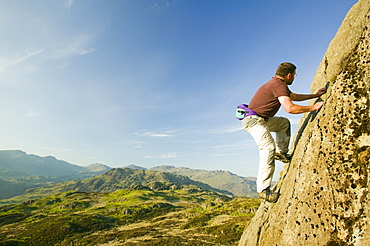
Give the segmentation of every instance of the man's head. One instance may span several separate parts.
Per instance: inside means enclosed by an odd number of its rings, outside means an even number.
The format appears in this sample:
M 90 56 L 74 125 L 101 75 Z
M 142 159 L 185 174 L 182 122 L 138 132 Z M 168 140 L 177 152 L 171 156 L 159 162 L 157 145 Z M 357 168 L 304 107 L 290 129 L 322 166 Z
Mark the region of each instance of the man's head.
M 284 62 L 279 65 L 276 71 L 276 76 L 280 78 L 289 85 L 290 85 L 293 83 L 295 75 L 296 75 L 296 66 L 293 64 L 288 62 Z

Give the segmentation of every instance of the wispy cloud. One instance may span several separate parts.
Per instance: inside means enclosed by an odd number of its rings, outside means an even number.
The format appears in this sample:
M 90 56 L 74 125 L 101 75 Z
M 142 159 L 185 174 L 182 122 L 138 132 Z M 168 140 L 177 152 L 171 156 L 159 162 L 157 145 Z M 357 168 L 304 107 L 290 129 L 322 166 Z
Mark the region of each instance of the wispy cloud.
M 232 145 L 213 145 L 215 146 L 210 146 L 199 148 L 198 148 L 199 150 L 206 149 L 216 149 L 227 148 L 231 148 Z
M 89 46 L 94 36 L 90 35 L 81 35 L 67 41 L 63 41 L 49 45 L 39 46 L 35 46 L 21 50 L 12 55 L 5 57 L 0 58 L 0 74 L 12 67 L 29 60 L 34 57 L 39 55 L 43 55 L 43 58 L 56 60 L 75 55 L 85 55 L 95 51 L 95 49 Z
M 70 11 L 73 4 L 75 0 L 65 0 L 65 4 L 66 8 Z
M 161 138 L 172 137 L 177 136 L 174 133 L 174 131 L 168 130 L 169 131 L 158 132 L 148 131 L 144 131 L 136 133 L 139 136 L 144 137 L 148 137 Z
M 154 3 L 146 10 L 149 11 L 157 13 L 166 12 L 170 5 L 169 1 L 159 1 Z
M 223 154 L 218 153 L 216 154 L 211 154 L 210 156 L 214 157 L 229 156 L 236 156 L 241 154 L 238 153 L 228 153 L 230 154 L 223 153 Z
M 160 138 L 167 137 L 171 137 L 175 136 L 173 135 L 162 133 L 147 132 L 141 135 L 142 136 L 155 137 Z
M 200 148 L 198 148 L 198 150 L 209 149 L 219 149 L 236 150 L 240 150 L 252 148 L 256 147 L 256 145 L 253 139 L 249 140 L 248 140 L 231 144 L 219 145 L 208 146 Z
M 148 155 L 144 158 L 151 159 L 165 159 L 174 158 L 178 157 L 176 153 L 169 153 L 167 154 L 152 155 Z
M 16 59 L 12 61 L 9 65 L 12 66 L 24 61 L 32 57 L 33 56 L 37 55 L 43 52 L 44 50 L 43 48 L 39 49 L 32 48 L 30 49 L 21 51 L 20 53 L 16 55 Z
M 80 35 L 68 41 L 61 42 L 53 45 L 52 50 L 51 48 L 51 53 L 55 59 L 66 57 L 73 55 L 85 55 L 95 51 L 96 49 L 90 47 L 90 43 L 92 39 L 92 36 L 88 35 Z
M 166 12 L 169 8 L 177 3 L 177 0 L 157 0 L 147 8 L 146 11 L 157 13 L 162 13 Z
M 18 64 L 31 58 L 32 57 L 37 55 L 41 53 L 46 49 L 42 48 L 37 48 L 33 47 L 21 51 L 17 53 L 13 56 L 5 58 L 4 57 L 0 63 L 0 73 L 1 73 L 7 69 Z
M 220 134 L 231 133 L 240 131 L 244 131 L 244 130 L 241 125 L 237 125 L 239 126 L 224 127 L 226 128 L 216 129 L 212 129 L 210 132 L 214 134 Z

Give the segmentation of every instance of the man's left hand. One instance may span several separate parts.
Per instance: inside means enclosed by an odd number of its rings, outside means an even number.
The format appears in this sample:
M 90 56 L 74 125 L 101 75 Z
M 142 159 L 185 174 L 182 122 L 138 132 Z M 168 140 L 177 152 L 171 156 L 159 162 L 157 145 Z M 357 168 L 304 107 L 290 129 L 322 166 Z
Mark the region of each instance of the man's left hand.
M 325 87 L 320 89 L 319 89 L 316 94 L 317 96 L 318 97 L 326 93 L 327 89 Z

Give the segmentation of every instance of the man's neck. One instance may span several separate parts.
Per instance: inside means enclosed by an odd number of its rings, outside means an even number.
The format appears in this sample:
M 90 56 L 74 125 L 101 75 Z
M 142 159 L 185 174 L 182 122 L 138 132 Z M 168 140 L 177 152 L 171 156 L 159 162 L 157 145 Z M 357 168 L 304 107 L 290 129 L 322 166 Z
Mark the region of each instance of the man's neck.
M 288 85 L 291 85 L 292 83 L 292 81 L 288 81 L 290 80 L 286 77 L 282 77 L 277 75 L 274 75 L 279 79 L 280 79 L 285 83 Z

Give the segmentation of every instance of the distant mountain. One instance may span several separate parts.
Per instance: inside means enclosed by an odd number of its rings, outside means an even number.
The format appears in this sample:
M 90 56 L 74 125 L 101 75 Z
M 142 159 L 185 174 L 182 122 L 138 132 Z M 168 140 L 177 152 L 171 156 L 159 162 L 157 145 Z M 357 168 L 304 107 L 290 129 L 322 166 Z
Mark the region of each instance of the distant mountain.
M 2 150 L 0 153 L 0 199 L 5 199 L 22 194 L 28 189 L 76 179 L 85 179 L 105 172 L 112 168 L 101 164 L 92 164 L 86 167 L 79 166 L 62 161 L 50 156 L 46 157 L 41 157 L 36 155 L 28 154 L 19 150 Z
M 132 164 L 133 165 L 130 165 L 122 167 L 123 168 L 135 169 L 148 170 L 148 169 L 143 167 Z
M 111 169 L 111 167 L 101 164 L 97 163 L 93 164 L 91 164 L 85 167 L 85 170 L 79 172 L 92 172 L 96 173 L 98 172 L 102 172 L 102 173 L 107 171 Z
M 243 196 L 256 197 L 256 182 L 254 177 L 243 177 L 239 176 L 227 171 L 216 170 L 216 171 L 199 170 L 182 167 L 177 167 L 164 165 L 152 168 L 149 170 L 168 172 L 172 173 L 186 176 L 193 180 L 202 182 L 207 184 L 215 188 L 222 190 L 226 190 L 230 192 L 236 196 Z
M 28 189 L 33 188 L 74 180 L 80 180 L 89 178 L 106 172 L 112 169 L 111 167 L 97 163 L 85 167 L 72 164 L 65 161 L 59 160 L 52 156 L 45 157 L 29 154 L 19 150 L 2 150 L 0 153 L 0 199 L 5 199 L 20 195 Z M 242 177 L 226 171 L 212 171 L 192 169 L 183 167 L 167 166 L 158 166 L 149 170 L 154 171 L 166 172 L 174 174 L 186 176 L 190 179 L 201 183 L 222 191 L 227 191 L 236 196 L 243 196 L 256 197 L 256 189 L 255 178 L 247 177 L 249 178 Z M 140 170 L 145 171 L 149 169 L 133 164 L 125 167 L 134 170 Z
M 41 157 L 36 155 L 28 154 L 22 151 L 18 150 L 2 150 L 0 153 L 0 179 L 7 179 L 24 177 L 29 176 L 50 176 L 57 177 L 75 174 L 77 172 L 85 170 L 85 168 L 81 166 L 74 165 L 64 161 L 58 160 L 54 157 L 49 156 L 45 157 Z
M 170 187 L 177 189 L 178 186 L 187 185 L 191 185 L 196 186 L 202 189 L 216 192 L 228 195 L 232 194 L 227 191 L 214 188 L 204 183 L 192 180 L 185 176 L 173 174 L 166 172 L 132 169 L 114 168 L 102 174 L 82 180 L 75 180 L 54 184 L 48 186 L 29 189 L 21 196 L 10 198 L 7 202 L 11 201 L 16 202 L 24 201 L 28 199 L 33 199 L 68 191 L 91 192 L 101 192 L 106 193 L 113 192 L 120 189 L 137 189 L 148 188 L 156 190 L 167 189 L 172 189 Z

